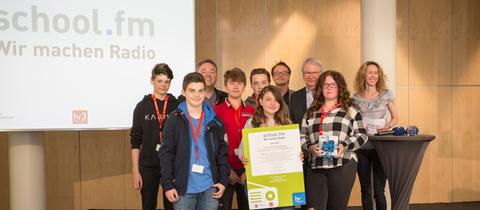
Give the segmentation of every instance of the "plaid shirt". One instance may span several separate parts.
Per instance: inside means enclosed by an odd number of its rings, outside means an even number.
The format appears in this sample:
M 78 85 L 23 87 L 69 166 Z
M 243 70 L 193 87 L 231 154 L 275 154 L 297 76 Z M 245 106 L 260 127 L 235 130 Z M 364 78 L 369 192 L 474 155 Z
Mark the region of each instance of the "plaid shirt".
M 302 149 L 305 151 L 309 151 L 310 146 L 319 142 L 319 129 L 321 125 L 324 134 L 330 136 L 337 136 L 340 144 L 344 145 L 344 152 L 341 158 L 336 158 L 330 159 L 321 157 L 317 157 L 308 152 L 308 157 L 309 163 L 312 169 L 325 168 L 334 168 L 342 166 L 342 162 L 352 159 L 358 160 L 354 152 L 367 142 L 368 137 L 367 136 L 360 112 L 356 108 L 350 107 L 349 109 L 349 113 L 345 112 L 340 106 L 331 111 L 324 119 L 322 124 L 320 124 L 321 113 L 321 109 L 314 112 L 312 116 L 307 118 L 305 115 L 302 121 L 300 134 L 301 132 Z

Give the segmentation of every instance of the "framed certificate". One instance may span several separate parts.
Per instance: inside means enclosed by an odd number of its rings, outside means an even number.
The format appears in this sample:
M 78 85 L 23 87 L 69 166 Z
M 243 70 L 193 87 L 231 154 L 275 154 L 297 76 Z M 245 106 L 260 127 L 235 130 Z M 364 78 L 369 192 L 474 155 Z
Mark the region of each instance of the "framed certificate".
M 302 205 L 306 203 L 304 185 L 302 161 L 300 157 L 301 151 L 301 144 L 298 124 L 281 126 L 243 129 L 243 136 L 244 154 L 248 161 L 246 168 L 248 197 L 250 209 L 258 209 Z

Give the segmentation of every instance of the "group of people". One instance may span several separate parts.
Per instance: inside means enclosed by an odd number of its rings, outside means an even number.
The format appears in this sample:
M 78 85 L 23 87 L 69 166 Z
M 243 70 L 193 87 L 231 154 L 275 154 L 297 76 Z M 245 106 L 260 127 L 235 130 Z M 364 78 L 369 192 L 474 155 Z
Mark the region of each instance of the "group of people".
M 166 63 L 158 64 L 152 69 L 151 78 L 153 93 L 145 96 L 135 107 L 131 132 L 133 186 L 141 192 L 143 209 L 156 209 L 159 186 L 163 188 L 163 203 L 165 209 L 188 210 L 202 210 L 231 209 L 234 192 L 236 194 L 238 209 L 249 209 L 246 185 L 245 159 L 243 155 L 242 129 L 292 124 L 299 124 L 307 204 L 302 209 L 316 210 L 331 209 L 337 210 L 346 209 L 357 171 L 361 182 L 362 204 L 364 209 L 373 209 L 371 180 L 373 175 L 373 192 L 376 209 L 386 209 L 384 191 L 386 178 L 374 147 L 368 140 L 367 130 L 388 130 L 398 122 L 394 94 L 386 88 L 383 70 L 378 63 L 369 61 L 361 65 L 355 79 L 355 94 L 351 96 L 344 78 L 340 72 L 332 70 L 324 71 L 321 62 L 314 58 L 307 58 L 301 68 L 306 87 L 294 92 L 289 87 L 291 68 L 284 62 L 278 62 L 269 71 L 263 68 L 256 68 L 251 71 L 249 78 L 253 94 L 243 101 L 242 97 L 247 85 L 247 76 L 239 67 L 224 72 L 224 92 L 215 88 L 217 77 L 217 66 L 214 61 L 207 59 L 198 63 L 196 72 L 189 73 L 183 78 L 182 93 L 178 98 L 167 92 L 174 77 L 171 69 Z M 324 158 L 324 152 L 318 143 L 324 139 L 338 139 L 338 147 L 334 158 Z M 374 128 L 366 127 L 367 121 L 383 119 L 384 125 Z M 291 206 L 274 209 L 295 209 Z M 272 77 L 275 85 L 271 85 Z

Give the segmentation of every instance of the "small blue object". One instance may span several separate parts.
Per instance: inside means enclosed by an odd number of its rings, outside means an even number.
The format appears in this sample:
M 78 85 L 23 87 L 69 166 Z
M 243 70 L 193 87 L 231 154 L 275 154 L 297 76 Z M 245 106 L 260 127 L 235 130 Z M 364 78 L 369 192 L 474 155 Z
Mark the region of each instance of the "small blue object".
M 394 129 L 393 127 L 394 134 L 392 135 L 397 136 L 401 136 L 405 134 L 405 129 L 402 127 L 395 127 Z
M 306 197 L 304 192 L 295 192 L 297 193 L 292 193 L 292 203 L 294 206 L 299 205 L 305 205 L 306 203 Z
M 408 136 L 413 136 L 418 135 L 419 131 L 418 127 L 417 127 L 414 125 L 410 126 L 406 129 L 406 132 Z
M 337 146 L 335 141 L 331 140 L 326 140 L 326 141 L 322 143 L 321 148 L 322 146 L 322 150 L 324 153 L 324 158 L 332 160 L 333 159 L 335 150 Z

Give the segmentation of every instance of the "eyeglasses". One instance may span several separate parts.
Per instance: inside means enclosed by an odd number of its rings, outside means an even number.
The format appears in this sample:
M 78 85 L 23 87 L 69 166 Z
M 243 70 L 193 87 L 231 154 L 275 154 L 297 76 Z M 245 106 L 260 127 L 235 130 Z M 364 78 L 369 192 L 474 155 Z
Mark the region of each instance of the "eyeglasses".
M 327 84 L 329 83 L 324 83 L 322 86 L 323 89 L 333 88 L 331 89 L 336 88 L 338 87 L 336 83 L 331 83 Z
M 282 72 L 278 71 L 277 72 L 273 72 L 272 75 L 275 76 L 285 76 L 290 75 L 290 72 L 286 71 Z

